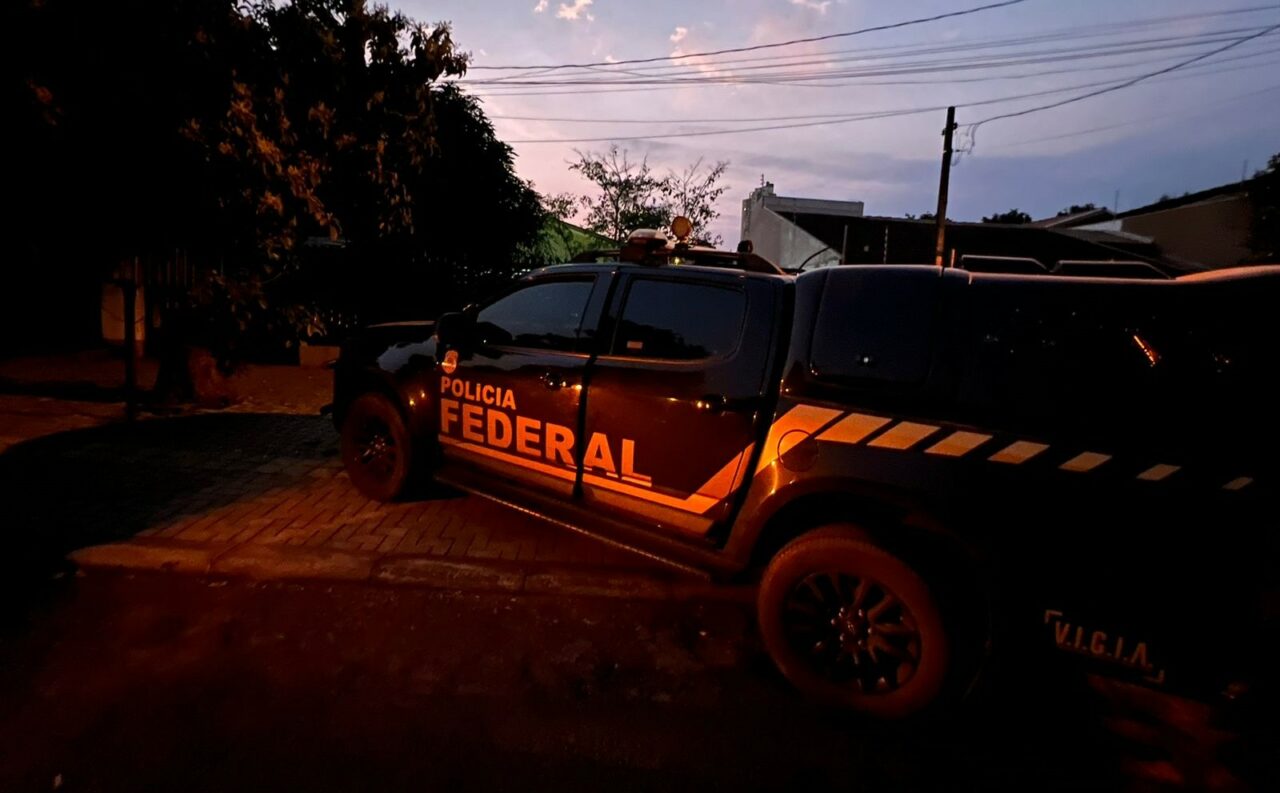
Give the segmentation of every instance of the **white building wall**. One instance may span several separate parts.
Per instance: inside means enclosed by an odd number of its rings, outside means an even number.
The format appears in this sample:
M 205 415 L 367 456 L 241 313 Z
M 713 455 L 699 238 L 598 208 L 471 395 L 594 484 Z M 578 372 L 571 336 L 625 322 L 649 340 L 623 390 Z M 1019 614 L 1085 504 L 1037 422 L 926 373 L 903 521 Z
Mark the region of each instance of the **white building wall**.
M 786 217 L 787 212 L 859 217 L 863 214 L 863 202 L 844 202 L 814 199 L 803 199 L 775 196 L 771 182 L 755 190 L 743 203 L 741 222 L 741 238 L 752 241 L 756 253 L 783 268 L 796 268 L 803 264 L 806 270 L 840 263 L 841 252 L 830 248 Z

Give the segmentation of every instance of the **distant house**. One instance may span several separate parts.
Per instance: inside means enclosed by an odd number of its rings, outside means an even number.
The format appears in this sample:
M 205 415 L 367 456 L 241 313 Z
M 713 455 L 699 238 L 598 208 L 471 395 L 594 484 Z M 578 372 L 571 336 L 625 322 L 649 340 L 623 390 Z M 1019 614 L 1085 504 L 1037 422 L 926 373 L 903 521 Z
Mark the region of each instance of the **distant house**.
M 863 215 L 863 203 L 777 197 L 770 183 L 754 190 L 743 206 L 742 238 L 751 240 L 757 253 L 785 268 L 809 270 L 834 264 L 907 263 L 934 263 L 937 227 L 934 221 Z M 1202 269 L 1165 260 L 1150 239 L 1118 231 L 1048 227 L 1037 224 L 1014 225 L 950 221 L 947 226 L 945 259 L 962 265 L 980 259 L 988 270 L 1006 266 L 1006 271 L 1051 271 L 1062 262 L 1089 261 L 1135 261 L 1153 265 L 1165 273 Z M 1021 266 L 999 263 L 1009 259 L 1024 260 Z
M 1167 198 L 1146 206 L 1122 212 L 1110 218 L 1092 220 L 1077 227 L 1081 230 L 1124 233 L 1151 240 L 1166 258 L 1188 266 L 1197 265 L 1212 269 L 1234 266 L 1248 261 L 1252 253 L 1249 243 L 1252 212 L 1247 181 L 1224 185 L 1175 198 Z
M 741 221 L 741 238 L 751 240 L 757 254 L 781 266 L 794 268 L 804 265 L 807 269 L 841 263 L 845 248 L 813 233 L 802 219 L 812 217 L 853 219 L 863 217 L 864 203 L 859 201 L 840 201 L 786 197 L 775 195 L 773 183 L 766 183 L 754 190 L 743 203 Z

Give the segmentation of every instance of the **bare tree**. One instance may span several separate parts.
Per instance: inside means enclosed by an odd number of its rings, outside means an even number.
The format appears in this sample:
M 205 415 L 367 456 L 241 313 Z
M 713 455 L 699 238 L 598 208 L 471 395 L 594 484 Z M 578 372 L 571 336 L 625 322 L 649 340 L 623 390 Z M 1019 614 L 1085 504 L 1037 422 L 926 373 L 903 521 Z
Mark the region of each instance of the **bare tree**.
M 719 183 L 729 165 L 728 161 L 717 161 L 714 165 L 705 166 L 701 157 L 681 173 L 671 172 L 666 181 L 666 189 L 672 215 L 682 215 L 690 219 L 693 227 L 693 238 L 699 242 L 717 247 L 722 241 L 722 236 L 708 234 L 708 227 L 719 215 L 714 205 L 729 188 Z
M 621 243 L 634 228 L 665 228 L 677 214 L 692 220 L 694 240 L 714 245 L 721 242 L 720 236 L 708 234 L 708 227 L 719 215 L 714 203 L 729 189 L 720 182 L 729 164 L 724 160 L 709 166 L 700 158 L 682 172 L 669 171 L 662 178 L 654 174 L 645 158 L 635 163 L 615 143 L 604 153 L 577 151 L 578 160 L 569 167 L 597 186 L 598 194 L 580 197 L 579 201 L 586 214 L 586 226 Z M 554 213 L 555 209 L 548 198 L 547 208 Z M 563 194 L 552 198 L 561 201 Z
M 613 145 L 604 154 L 576 151 L 579 161 L 569 166 L 598 187 L 598 195 L 581 197 L 581 203 L 586 212 L 586 223 L 590 228 L 619 242 L 623 241 L 631 230 L 640 227 L 662 227 L 669 223 L 671 215 L 665 199 L 664 180 L 654 176 L 646 158 L 637 163 L 630 160 L 626 152 Z

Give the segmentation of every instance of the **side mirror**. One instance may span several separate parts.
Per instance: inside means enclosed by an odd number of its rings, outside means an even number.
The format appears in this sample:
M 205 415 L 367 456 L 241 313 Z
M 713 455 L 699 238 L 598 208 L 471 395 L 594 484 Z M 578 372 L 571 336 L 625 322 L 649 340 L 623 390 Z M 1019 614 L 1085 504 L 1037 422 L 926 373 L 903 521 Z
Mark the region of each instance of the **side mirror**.
M 435 328 L 435 333 L 438 344 L 449 348 L 456 349 L 468 347 L 471 339 L 474 322 L 473 317 L 465 312 L 450 312 L 442 315 L 437 321 Z

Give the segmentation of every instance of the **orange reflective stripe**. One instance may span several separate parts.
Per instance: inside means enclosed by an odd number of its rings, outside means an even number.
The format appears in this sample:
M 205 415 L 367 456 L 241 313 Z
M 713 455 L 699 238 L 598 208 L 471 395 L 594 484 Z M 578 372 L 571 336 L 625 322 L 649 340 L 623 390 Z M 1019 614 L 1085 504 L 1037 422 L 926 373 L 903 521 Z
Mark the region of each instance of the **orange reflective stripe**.
M 672 496 L 639 487 L 611 478 L 589 473 L 583 475 L 584 483 L 661 505 L 696 514 L 703 514 L 732 494 L 741 483 L 739 471 L 751 449 L 750 445 L 743 451 L 738 453 L 716 474 L 694 493 L 686 497 Z M 486 446 L 442 436 L 439 440 L 444 444 L 570 482 L 575 479 L 575 471 L 492 449 Z
M 772 424 L 756 470 L 762 470 L 770 465 L 792 447 L 806 439 L 819 429 L 841 414 L 841 411 L 806 405 L 797 405 Z
M 464 449 L 486 457 L 506 462 L 557 478 L 572 481 L 576 478 L 574 470 L 548 464 L 522 457 L 498 451 L 483 445 L 461 441 L 445 436 L 440 436 L 439 441 L 444 444 Z
M 1073 472 L 1087 472 L 1101 465 L 1111 459 L 1111 455 L 1104 454 L 1093 452 L 1084 452 L 1062 464 L 1060 469 Z
M 695 493 L 720 500 L 725 498 L 733 492 L 735 483 L 738 479 L 738 474 L 743 462 L 743 458 L 751 448 L 750 444 L 746 450 L 737 454 L 709 480 L 697 489 Z
M 993 435 L 966 431 L 956 431 L 926 449 L 926 453 L 930 454 L 954 457 L 962 456 L 991 439 Z
M 889 423 L 892 419 L 856 413 L 851 413 L 844 418 L 826 430 L 817 439 L 821 441 L 829 441 L 850 444 L 855 444 Z
M 1180 466 L 1176 465 L 1162 464 L 1157 464 L 1138 475 L 1138 479 L 1146 481 L 1159 481 L 1164 479 L 1180 470 Z
M 917 443 L 938 431 L 939 426 L 921 424 L 904 421 L 895 425 L 878 437 L 871 441 L 866 445 L 873 447 L 901 450 L 909 449 Z
M 599 487 L 653 503 L 696 514 L 704 513 L 719 503 L 720 499 L 694 493 L 684 498 L 667 495 L 592 474 L 585 474 L 584 483 Z
M 990 461 L 1011 464 L 1021 464 L 1048 449 L 1048 445 L 1027 441 L 1016 441 L 988 458 Z

